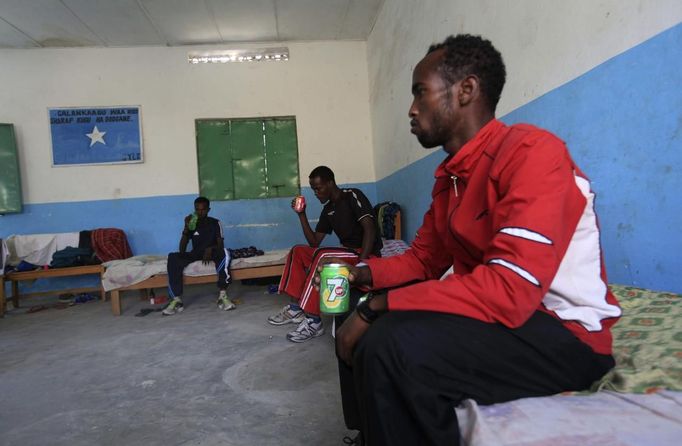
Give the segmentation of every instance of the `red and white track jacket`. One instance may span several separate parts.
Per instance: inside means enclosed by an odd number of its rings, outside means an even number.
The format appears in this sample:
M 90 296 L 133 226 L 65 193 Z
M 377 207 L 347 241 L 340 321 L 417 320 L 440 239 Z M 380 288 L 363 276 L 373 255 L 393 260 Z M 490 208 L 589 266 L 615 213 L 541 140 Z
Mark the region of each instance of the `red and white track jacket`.
M 573 162 L 563 142 L 550 133 L 529 125 L 508 126 L 494 119 L 487 124 L 453 156 L 447 157 L 436 170 L 431 205 L 410 249 L 401 256 L 365 260 L 372 272 L 374 288 L 387 288 L 418 281 L 413 284 L 391 290 L 388 295 L 389 310 L 424 310 L 457 314 L 488 322 L 496 322 L 512 328 L 523 325 L 536 310 L 544 311 L 559 319 L 570 330 L 597 353 L 610 354 L 612 342 L 610 329 L 622 312 L 608 288 L 601 252 L 598 224 L 594 208 L 594 196 L 587 179 Z M 452 265 L 454 273 L 439 280 Z

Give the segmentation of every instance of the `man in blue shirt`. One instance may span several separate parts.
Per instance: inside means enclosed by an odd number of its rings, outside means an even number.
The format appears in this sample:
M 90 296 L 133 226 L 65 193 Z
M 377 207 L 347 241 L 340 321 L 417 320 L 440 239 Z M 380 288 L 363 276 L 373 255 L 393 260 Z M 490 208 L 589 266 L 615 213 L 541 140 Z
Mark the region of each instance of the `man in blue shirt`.
M 162 313 L 164 315 L 171 315 L 183 311 L 184 307 L 181 296 L 183 291 L 183 271 L 186 266 L 195 261 L 200 260 L 206 265 L 212 260 L 216 266 L 218 277 L 217 285 L 219 290 L 218 303 L 218 308 L 225 311 L 234 309 L 235 305 L 228 297 L 226 291 L 230 281 L 229 266 L 231 258 L 228 250 L 224 248 L 222 225 L 219 220 L 208 216 L 210 208 L 210 203 L 208 199 L 200 196 L 194 202 L 195 213 L 196 219 L 191 215 L 186 216 L 184 227 L 179 245 L 179 252 L 173 252 L 168 255 L 167 269 L 169 285 L 169 295 L 172 299 Z M 190 239 L 192 243 L 192 250 L 187 253 L 187 247 Z

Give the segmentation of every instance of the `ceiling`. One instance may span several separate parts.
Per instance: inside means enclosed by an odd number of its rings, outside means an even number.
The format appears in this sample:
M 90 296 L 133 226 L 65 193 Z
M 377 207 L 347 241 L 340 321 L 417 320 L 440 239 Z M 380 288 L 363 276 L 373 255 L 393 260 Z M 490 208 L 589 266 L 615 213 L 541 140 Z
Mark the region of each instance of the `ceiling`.
M 97 47 L 170 46 L 268 41 L 367 40 L 384 0 L 0 0 L 0 48 Z

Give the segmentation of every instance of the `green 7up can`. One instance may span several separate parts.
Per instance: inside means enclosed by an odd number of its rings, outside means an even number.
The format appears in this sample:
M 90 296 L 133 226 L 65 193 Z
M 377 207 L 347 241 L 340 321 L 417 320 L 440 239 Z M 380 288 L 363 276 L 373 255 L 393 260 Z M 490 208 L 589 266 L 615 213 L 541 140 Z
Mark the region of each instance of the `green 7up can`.
M 320 275 L 320 312 L 327 314 L 342 314 L 348 312 L 350 299 L 348 278 L 349 270 L 345 265 L 339 264 L 325 264 Z

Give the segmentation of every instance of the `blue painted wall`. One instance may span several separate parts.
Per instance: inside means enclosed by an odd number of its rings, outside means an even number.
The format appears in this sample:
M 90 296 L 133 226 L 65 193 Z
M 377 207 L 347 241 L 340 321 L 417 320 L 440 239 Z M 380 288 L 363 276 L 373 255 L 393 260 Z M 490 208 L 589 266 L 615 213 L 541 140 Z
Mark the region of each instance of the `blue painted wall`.
M 45 204 L 29 204 L 24 206 L 24 212 L 20 214 L 10 214 L 0 217 L 0 239 L 13 234 L 27 234 L 73 232 L 89 229 L 108 227 L 120 228 L 125 231 L 134 254 L 165 254 L 177 250 L 185 215 L 193 212 L 193 201 L 197 196 L 192 194 L 171 196 Z M 306 243 L 299 222 L 290 207 L 291 198 L 221 201 L 212 201 L 210 215 L 221 220 L 225 229 L 226 246 L 233 248 L 255 246 L 262 250 L 284 249 L 298 243 Z M 79 280 L 73 279 L 45 280 L 36 282 L 34 286 L 22 285 L 21 292 L 39 291 L 53 287 L 77 287 L 94 286 L 95 282 L 91 279 Z M 306 199 L 308 219 L 316 221 L 322 208 L 309 187 L 303 187 L 302 192 Z M 341 185 L 360 188 L 372 203 L 376 203 L 376 188 L 374 183 Z M 333 234 L 325 239 L 324 245 L 338 245 L 338 238 Z
M 682 275 L 679 271 L 682 261 L 682 105 L 682 25 L 678 25 L 604 63 L 583 75 L 503 117 L 506 123 L 528 122 L 550 130 L 566 141 L 575 161 L 590 178 L 597 195 L 596 203 L 602 231 L 602 243 L 610 282 L 682 293 Z M 377 182 L 377 192 L 380 200 L 394 200 L 405 208 L 405 237 L 411 241 L 429 204 L 434 169 L 444 157 L 441 150 Z

